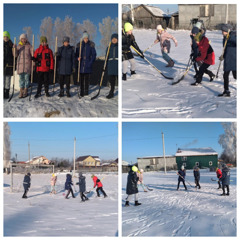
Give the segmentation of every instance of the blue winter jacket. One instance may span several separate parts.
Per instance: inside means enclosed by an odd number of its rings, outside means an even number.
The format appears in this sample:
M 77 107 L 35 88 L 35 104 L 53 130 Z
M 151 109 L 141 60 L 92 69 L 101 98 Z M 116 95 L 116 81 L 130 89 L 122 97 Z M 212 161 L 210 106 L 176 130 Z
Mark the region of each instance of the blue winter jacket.
M 108 68 L 108 75 L 113 75 L 117 76 L 118 74 L 118 43 L 114 44 L 111 44 L 109 52 L 108 61 L 107 70 Z M 106 52 L 107 54 L 108 49 L 107 47 Z
M 72 180 L 72 175 L 71 174 L 67 174 L 66 176 L 65 189 L 66 190 L 67 190 L 71 189 L 71 185 L 73 185 Z
M 86 190 L 86 180 L 85 176 L 84 176 L 81 174 L 79 174 L 79 182 L 77 183 L 79 186 L 79 191 L 81 192 L 85 192 Z
M 222 185 L 225 186 L 230 184 L 230 172 L 228 167 L 224 167 L 222 170 L 222 178 L 219 180 L 222 181 Z
M 58 73 L 61 75 L 71 75 L 75 66 L 75 58 L 74 51 L 73 47 L 69 45 L 69 46 L 66 47 L 64 46 L 58 48 L 57 58 L 58 64 Z
M 28 190 L 30 188 L 31 184 L 31 179 L 29 175 L 25 175 L 24 177 L 23 184 L 24 190 Z
M 225 49 L 224 58 L 224 71 L 236 71 L 236 56 L 237 56 L 236 52 L 237 38 L 236 33 L 235 31 L 231 31 L 229 35 L 229 40 L 228 38 L 227 44 Z M 223 42 L 223 46 L 224 46 L 226 39 L 226 37 L 224 37 Z
M 96 59 L 96 54 L 95 45 L 92 41 L 88 41 L 86 44 L 84 41 L 82 41 L 81 52 L 80 73 L 92 73 L 92 67 L 93 63 Z M 78 59 L 79 57 L 79 48 L 80 44 L 78 43 L 77 45 L 75 57 Z M 77 67 L 78 69 L 78 66 Z
M 178 172 L 179 176 L 178 181 L 185 181 L 185 178 L 186 174 L 185 170 L 180 169 Z M 183 177 L 180 177 L 181 176 Z

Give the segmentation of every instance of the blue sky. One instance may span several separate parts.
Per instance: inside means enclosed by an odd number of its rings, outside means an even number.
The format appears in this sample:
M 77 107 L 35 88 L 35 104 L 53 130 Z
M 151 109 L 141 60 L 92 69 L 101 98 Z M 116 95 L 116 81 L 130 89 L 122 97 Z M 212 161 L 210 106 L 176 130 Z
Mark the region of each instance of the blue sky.
M 153 4 L 151 5 L 156 6 L 158 7 L 166 13 L 168 13 L 169 10 L 169 14 L 170 13 L 178 11 L 178 4 Z
M 55 20 L 57 16 L 63 20 L 68 15 L 73 18 L 73 22 L 78 22 L 82 23 L 84 20 L 88 19 L 94 23 L 98 27 L 98 23 L 103 21 L 101 20 L 108 16 L 114 19 L 118 16 L 118 8 L 117 4 L 4 4 L 4 29 L 10 32 L 12 40 L 15 36 L 18 38 L 23 31 L 24 26 L 31 26 L 32 30 L 35 35 L 39 34 L 39 28 L 41 24 L 41 20 L 50 16 Z M 95 40 L 96 45 L 99 45 L 101 36 L 99 31 L 97 31 L 97 36 Z
M 31 157 L 43 155 L 49 159 L 53 157 L 66 158 L 70 160 L 73 160 L 74 141 L 74 137 L 76 137 L 76 156 L 91 155 L 96 155 L 105 160 L 116 159 L 118 156 L 118 124 L 112 122 L 104 123 L 106 122 L 99 123 L 91 122 L 87 123 L 83 122 L 79 123 L 65 122 L 35 122 L 37 123 L 29 122 L 10 122 L 9 125 L 11 129 L 11 137 L 10 135 L 12 158 L 17 154 L 18 161 L 24 161 L 28 160 L 28 141 L 30 144 L 30 155 Z
M 218 142 L 219 135 L 224 133 L 221 123 L 209 122 L 203 122 L 201 123 L 197 122 L 191 123 L 179 122 L 175 123 L 175 122 L 170 123 L 148 122 L 137 123 L 135 122 L 123 122 L 122 131 L 123 131 L 122 138 L 122 159 L 130 163 L 133 163 L 137 161 L 137 157 L 152 156 L 163 156 L 162 133 L 164 133 L 165 149 L 165 155 L 175 155 L 177 148 L 192 148 L 211 147 L 221 155 L 222 149 Z

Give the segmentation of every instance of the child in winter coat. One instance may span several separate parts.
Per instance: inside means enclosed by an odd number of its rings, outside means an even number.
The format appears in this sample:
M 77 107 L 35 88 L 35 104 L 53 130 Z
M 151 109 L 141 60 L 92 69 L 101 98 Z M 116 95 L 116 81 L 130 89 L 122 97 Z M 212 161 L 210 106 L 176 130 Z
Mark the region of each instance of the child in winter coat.
M 31 177 L 30 179 L 31 173 L 27 173 L 24 177 L 23 184 L 24 189 L 24 193 L 22 197 L 23 198 L 27 198 L 27 192 L 28 192 L 31 185 Z
M 34 54 L 34 60 L 36 63 L 36 70 L 38 77 L 38 85 L 37 92 L 35 96 L 35 98 L 37 98 L 41 96 L 42 83 L 43 85 L 44 83 L 45 93 L 46 97 L 50 97 L 49 92 L 49 75 L 50 71 L 53 71 L 54 67 L 54 62 L 52 50 L 48 47 L 47 40 L 48 39 L 44 36 L 41 36 L 40 39 L 40 45 L 38 49 L 37 48 Z
M 129 202 L 131 198 L 132 195 L 134 195 L 135 199 L 135 206 L 138 206 L 142 204 L 138 202 L 138 189 L 137 184 L 139 180 L 139 179 L 137 175 L 138 169 L 136 166 L 132 166 L 128 174 L 127 184 L 126 191 L 127 195 L 125 206 L 129 206 Z
M 11 76 L 13 76 L 13 73 L 15 69 L 15 66 L 13 66 L 14 55 L 13 54 L 13 44 L 10 38 L 10 35 L 8 31 L 4 31 L 3 34 L 4 55 L 4 71 L 3 69 L 4 77 L 4 99 L 8 99 L 9 97 L 9 93 L 11 82 Z
M 109 99 L 114 97 L 115 81 L 118 80 L 118 34 L 114 33 L 116 34 L 112 34 L 111 39 L 111 44 L 110 48 L 107 62 L 108 76 L 108 80 L 110 84 L 111 88 L 109 94 L 105 97 Z M 108 49 L 108 47 L 106 50 L 107 53 Z
M 71 192 L 73 198 L 75 198 L 73 191 L 71 186 L 73 185 L 72 180 L 72 175 L 71 174 L 67 174 L 66 176 L 65 189 L 66 190 L 68 190 L 67 195 L 65 197 L 67 200 L 70 193 Z
M 184 167 L 183 165 L 179 171 L 178 171 L 177 175 L 179 175 L 178 179 L 178 183 L 177 190 L 179 190 L 180 181 L 181 182 L 182 182 L 185 188 L 186 191 L 187 189 L 187 188 L 185 184 L 185 180 L 186 172 L 184 168 Z
M 80 61 L 80 96 L 83 97 L 89 94 L 90 76 L 90 75 L 92 72 L 92 66 L 94 62 L 96 59 L 96 53 L 95 46 L 94 42 L 93 42 L 89 40 L 89 36 L 87 32 L 84 32 L 81 40 L 81 55 L 79 59 L 79 55 L 80 43 L 78 45 L 77 43 L 76 54 L 78 61 Z
M 222 186 L 223 194 L 222 192 L 221 196 L 225 196 L 225 195 L 229 196 L 231 194 L 229 193 L 230 191 L 229 187 L 230 183 L 230 171 L 226 164 L 223 164 L 222 167 L 222 178 L 221 176 L 220 181 L 222 182 Z M 225 193 L 225 186 L 227 189 L 227 193 Z
M 193 170 L 193 173 L 195 181 L 196 186 L 194 187 L 197 188 L 197 186 L 200 190 L 201 187 L 199 183 L 200 179 L 200 172 L 198 166 L 195 166 Z
M 137 176 L 139 180 L 138 181 L 137 183 L 139 188 L 141 186 L 143 188 L 144 192 L 148 192 L 147 191 L 144 187 L 143 178 L 143 174 L 144 170 L 142 169 L 140 169 L 140 172 L 137 172 Z
M 70 77 L 73 72 L 75 72 L 75 61 L 74 48 L 69 44 L 70 40 L 70 38 L 66 36 L 64 37 L 63 38 L 63 46 L 58 48 L 58 52 L 56 53 L 58 64 L 58 72 L 59 76 L 60 92 L 59 97 L 63 97 L 64 95 L 64 84 L 66 84 L 66 91 L 67 97 L 71 97 L 70 92 Z
M 136 43 L 134 35 L 132 34 L 133 28 L 132 24 L 128 22 L 127 21 L 124 25 L 124 27 L 122 33 L 122 65 L 123 63 L 122 72 L 123 70 L 122 80 L 126 81 L 127 79 L 127 75 L 126 77 L 128 66 L 128 61 L 130 62 L 130 66 L 131 74 L 132 75 L 136 74 L 135 69 L 135 62 L 134 57 L 130 48 L 130 46 L 132 46 L 141 54 L 140 57 L 144 58 L 143 52 L 140 49 L 137 43 Z
M 155 43 L 160 42 L 160 44 L 162 55 L 164 59 L 168 64 L 167 63 L 166 67 L 172 67 L 174 66 L 174 62 L 169 56 L 171 46 L 170 39 L 172 39 L 175 44 L 175 46 L 176 48 L 178 44 L 176 39 L 170 34 L 165 30 L 162 27 L 162 25 L 158 25 L 157 28 L 157 39 L 153 42 Z
M 207 73 L 210 77 L 210 81 L 212 81 L 215 75 L 209 70 L 208 69 L 210 65 L 214 65 L 215 63 L 215 55 L 213 50 L 209 42 L 208 38 L 203 35 L 202 32 L 199 31 L 199 28 L 195 27 L 194 26 L 192 30 L 192 34 L 194 41 L 196 41 L 198 48 L 198 56 L 192 60 L 194 61 L 198 64 L 199 68 L 199 69 L 198 73 L 196 77 L 196 81 L 190 85 L 196 86 L 202 82 L 202 78 L 204 73 Z
M 19 75 L 19 81 L 20 89 L 19 98 L 24 98 L 28 96 L 28 89 L 30 81 L 29 80 L 31 72 L 32 62 L 32 53 L 33 49 L 29 42 L 28 43 L 27 35 L 25 34 L 21 34 L 20 37 L 20 41 L 16 49 L 17 65 L 17 72 Z
M 100 192 L 99 192 L 100 190 L 103 194 L 105 199 L 107 196 L 104 190 L 103 191 L 103 186 L 101 182 L 97 177 L 98 176 L 93 175 L 90 177 L 92 177 L 94 184 L 94 189 L 97 185 L 96 193 L 97 191 L 97 196 L 100 197 Z
M 52 194 L 56 194 L 55 186 L 57 181 L 57 177 L 56 174 L 53 173 L 51 179 L 51 194 L 54 193 Z
M 224 91 L 223 93 L 218 95 L 220 97 L 224 96 L 225 97 L 230 97 L 229 84 L 229 75 L 231 71 L 235 80 L 237 76 L 236 65 L 236 60 L 237 56 L 236 49 L 237 40 L 236 31 L 232 31 L 232 26 L 229 24 L 224 24 L 222 27 L 223 42 L 223 46 L 224 46 L 226 41 L 227 41 L 226 47 L 223 55 L 221 56 L 220 56 L 219 60 L 224 60 L 224 72 L 223 76 L 224 80 Z
M 219 185 L 218 189 L 221 189 L 222 188 L 220 180 L 222 176 L 222 172 L 221 169 L 217 168 L 216 169 L 216 173 L 218 180 L 218 185 Z
M 82 175 L 82 172 L 79 172 L 79 182 L 78 182 L 75 184 L 80 186 L 79 187 L 80 196 L 82 200 L 82 202 L 83 202 L 87 200 L 90 200 L 85 196 L 84 192 L 86 191 L 86 182 L 85 178 L 86 180 L 85 176 Z

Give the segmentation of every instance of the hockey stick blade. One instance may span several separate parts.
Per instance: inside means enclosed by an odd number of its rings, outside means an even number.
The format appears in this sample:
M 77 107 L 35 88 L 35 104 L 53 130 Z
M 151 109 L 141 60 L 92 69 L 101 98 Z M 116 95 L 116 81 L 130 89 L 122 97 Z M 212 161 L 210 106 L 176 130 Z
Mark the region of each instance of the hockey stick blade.
M 98 93 L 90 99 L 92 100 L 96 99 L 99 95 L 100 93 L 100 89 L 99 87 Z
M 171 80 L 175 79 L 173 77 L 169 77 L 165 75 L 162 73 L 161 74 L 162 76 L 167 79 Z

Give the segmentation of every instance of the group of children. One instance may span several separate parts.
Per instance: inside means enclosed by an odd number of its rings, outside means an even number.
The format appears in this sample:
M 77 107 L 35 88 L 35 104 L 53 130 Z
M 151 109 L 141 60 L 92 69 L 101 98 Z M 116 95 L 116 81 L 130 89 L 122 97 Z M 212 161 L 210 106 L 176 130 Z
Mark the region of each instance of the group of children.
M 89 199 L 88 198 L 85 194 L 86 190 L 86 178 L 87 177 L 83 176 L 82 172 L 79 172 L 78 180 L 80 180 L 75 184 L 79 186 L 79 191 L 82 202 L 84 202 Z M 72 177 L 72 172 L 67 174 L 66 173 L 66 178 L 65 185 L 64 189 L 67 190 L 67 195 L 66 193 L 65 197 L 67 200 L 70 193 L 71 193 L 73 199 L 75 196 L 72 188 L 73 184 Z M 98 177 L 93 174 L 92 175 L 91 177 L 94 183 L 94 184 L 93 188 L 97 187 L 96 189 L 97 197 L 100 197 L 100 191 L 104 195 L 104 199 L 105 197 L 106 199 L 107 195 L 103 189 L 103 185 L 101 181 Z M 24 191 L 22 198 L 27 198 L 27 194 L 30 188 L 31 184 L 31 173 L 27 173 L 24 177 L 23 183 Z M 51 177 L 50 184 L 51 182 L 51 194 L 55 194 L 57 193 L 55 188 L 57 181 L 57 177 L 55 173 L 53 173 Z
M 201 83 L 204 73 L 208 74 L 210 78 L 210 81 L 213 81 L 215 74 L 208 69 L 210 66 L 215 64 L 215 56 L 214 51 L 211 45 L 209 40 L 206 36 L 206 30 L 199 21 L 192 29 L 190 36 L 191 38 L 191 52 L 190 57 L 195 69 L 196 73 L 194 77 L 196 81 L 190 85 L 195 86 Z M 230 97 L 229 84 L 229 75 L 231 71 L 235 80 L 236 78 L 236 32 L 230 24 L 223 24 L 221 29 L 223 37 L 223 47 L 225 47 L 223 54 L 219 58 L 220 62 L 224 60 L 224 66 L 223 68 L 224 72 L 223 76 L 224 80 L 224 89 L 223 93 L 218 95 L 220 97 Z M 139 47 L 135 40 L 133 33 L 133 25 L 127 21 L 124 25 L 122 33 L 122 51 L 123 71 L 122 80 L 127 81 L 127 76 L 128 60 L 130 64 L 131 75 L 136 74 L 136 69 L 134 57 L 131 50 L 131 46 L 138 50 L 140 57 L 144 58 L 143 52 Z M 170 40 L 174 41 L 176 48 L 178 45 L 177 40 L 162 27 L 162 25 L 157 25 L 157 36 L 154 44 L 160 42 L 160 46 L 163 58 L 167 63 L 166 67 L 173 67 L 175 62 L 169 55 L 171 45 Z
M 50 72 L 55 70 L 54 67 L 54 57 L 56 57 L 57 65 L 57 71 L 59 78 L 60 92 L 58 96 L 63 98 L 64 94 L 64 86 L 66 83 L 66 93 L 67 97 L 71 97 L 70 90 L 70 77 L 76 70 L 79 75 L 80 73 L 80 96 L 83 97 L 89 94 L 90 76 L 92 72 L 93 63 L 96 59 L 96 53 L 95 44 L 89 38 L 89 33 L 84 32 L 80 42 L 77 45 L 76 52 L 74 51 L 74 47 L 70 45 L 70 38 L 67 36 L 63 37 L 62 42 L 63 44 L 54 55 L 52 51 L 49 47 L 47 37 L 43 36 L 40 37 L 40 46 L 35 51 L 29 42 L 26 34 L 21 34 L 19 38 L 19 42 L 17 45 L 13 44 L 10 38 L 10 34 L 8 31 L 4 31 L 3 35 L 4 43 L 4 99 L 8 99 L 11 80 L 16 66 L 19 79 L 20 91 L 19 98 L 24 98 L 28 96 L 28 90 L 30 83 L 30 77 L 33 62 L 35 63 L 38 82 L 37 94 L 36 92 L 35 99 L 41 96 L 42 85 L 44 84 L 45 92 L 45 97 L 50 97 L 49 90 Z M 109 93 L 106 97 L 109 99 L 114 97 L 114 93 L 115 83 L 118 78 L 118 34 L 112 34 L 109 53 L 107 61 L 108 71 L 108 78 L 111 88 Z M 13 67 L 13 61 L 15 55 L 17 65 Z M 81 69 L 77 69 L 79 65 Z

